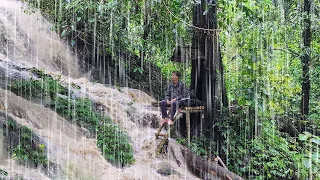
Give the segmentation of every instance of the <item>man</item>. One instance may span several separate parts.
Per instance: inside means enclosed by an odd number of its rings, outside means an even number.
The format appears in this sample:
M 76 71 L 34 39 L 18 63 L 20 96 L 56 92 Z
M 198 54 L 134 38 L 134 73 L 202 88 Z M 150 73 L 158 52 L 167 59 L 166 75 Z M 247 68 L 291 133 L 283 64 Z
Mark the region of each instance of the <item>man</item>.
M 160 106 L 163 120 L 161 123 L 161 125 L 165 123 L 168 123 L 170 126 L 173 122 L 173 119 L 177 109 L 179 108 L 179 99 L 180 101 L 183 97 L 185 93 L 185 85 L 181 82 L 179 81 L 180 73 L 176 71 L 173 71 L 171 77 L 172 81 L 169 85 L 166 94 L 165 99 L 161 101 Z M 169 119 L 168 117 L 166 108 L 168 104 L 171 108 L 171 115 Z

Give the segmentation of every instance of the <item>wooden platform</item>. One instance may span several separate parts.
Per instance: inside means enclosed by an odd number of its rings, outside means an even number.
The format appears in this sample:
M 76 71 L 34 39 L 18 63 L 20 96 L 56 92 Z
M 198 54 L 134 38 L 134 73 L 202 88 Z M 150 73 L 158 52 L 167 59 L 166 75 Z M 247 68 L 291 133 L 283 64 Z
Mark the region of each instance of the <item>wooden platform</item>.
M 181 110 L 188 111 L 194 111 L 199 112 L 199 110 L 202 111 L 204 110 L 204 106 L 198 106 L 194 107 L 182 107 Z
M 158 137 L 163 137 L 163 138 L 159 145 L 157 150 L 158 154 L 165 152 L 165 146 L 167 146 L 169 141 L 168 138 L 169 138 L 170 130 L 174 125 L 177 120 L 179 119 L 180 115 L 180 113 L 185 114 L 186 114 L 186 123 L 187 135 L 188 145 L 190 145 L 190 114 L 193 113 L 201 113 L 201 123 L 200 121 L 201 130 L 202 132 L 202 123 L 204 116 L 203 112 L 204 110 L 204 106 L 199 106 L 195 107 L 184 107 L 178 110 L 174 116 L 172 125 L 164 124 L 163 125 L 159 127 L 158 131 L 155 134 L 156 139 L 160 138 Z M 168 129 L 167 133 L 163 134 L 160 133 L 165 125 L 168 125 Z M 170 107 L 166 108 L 169 109 L 170 109 Z
M 204 112 L 204 106 L 198 106 L 196 107 L 185 107 L 180 110 L 180 113 L 186 114 L 186 123 L 187 135 L 188 145 L 190 145 L 190 114 L 192 113 L 196 113 L 200 112 L 201 114 L 201 119 L 200 123 L 201 133 L 202 131 L 202 121 L 204 117 L 203 110 Z
M 181 110 L 187 110 L 191 111 L 196 110 L 204 110 L 204 106 L 197 106 L 193 107 L 182 107 Z M 159 104 L 162 102 L 151 102 L 152 106 L 159 107 Z M 171 108 L 169 107 L 171 106 L 167 106 L 167 109 Z

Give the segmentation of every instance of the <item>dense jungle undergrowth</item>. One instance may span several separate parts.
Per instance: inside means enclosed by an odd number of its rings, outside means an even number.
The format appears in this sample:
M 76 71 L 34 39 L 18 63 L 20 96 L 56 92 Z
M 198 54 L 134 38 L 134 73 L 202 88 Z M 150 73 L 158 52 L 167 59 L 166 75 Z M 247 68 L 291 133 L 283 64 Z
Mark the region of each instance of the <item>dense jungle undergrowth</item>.
M 320 137 L 306 131 L 300 134 L 296 137 L 291 137 L 288 133 L 280 131 L 276 121 L 272 120 L 268 116 L 261 119 L 261 123 L 258 128 L 259 135 L 255 138 L 254 127 L 254 116 L 246 110 L 238 110 L 231 114 L 226 108 L 221 120 L 217 124 L 222 135 L 223 141 L 222 147 L 223 154 L 218 153 L 217 143 L 209 139 L 209 132 L 204 132 L 200 136 L 191 138 L 191 142 L 189 148 L 195 153 L 204 159 L 212 160 L 214 156 L 219 155 L 225 159 L 226 164 L 230 171 L 235 172 L 243 177 L 250 179 L 308 179 L 311 175 L 315 180 L 320 178 L 318 171 L 320 167 L 320 160 L 319 151 Z M 178 137 L 177 141 L 187 147 L 187 139 Z

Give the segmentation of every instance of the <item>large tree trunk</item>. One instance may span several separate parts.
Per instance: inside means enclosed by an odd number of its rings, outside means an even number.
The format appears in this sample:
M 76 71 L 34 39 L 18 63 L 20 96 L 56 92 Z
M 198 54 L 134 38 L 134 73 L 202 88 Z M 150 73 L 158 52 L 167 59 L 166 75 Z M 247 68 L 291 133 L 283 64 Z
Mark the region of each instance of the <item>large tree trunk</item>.
M 211 130 L 215 121 L 218 119 L 222 107 L 227 105 L 227 101 L 223 78 L 223 73 L 222 62 L 219 45 L 218 39 L 217 22 L 217 5 L 208 3 L 204 0 L 202 0 L 200 4 L 195 4 L 193 11 L 193 24 L 195 27 L 193 30 L 192 46 L 198 49 L 198 59 L 192 61 L 191 90 L 195 91 L 196 95 L 203 103 L 205 107 L 205 118 L 207 127 Z
M 310 55 L 311 39 L 312 35 L 311 30 L 311 24 L 310 15 L 311 1 L 309 0 L 304 0 L 304 12 L 306 13 L 306 17 L 304 18 L 303 43 L 303 48 L 304 54 L 302 57 L 302 74 L 302 93 L 301 108 L 301 112 L 304 118 L 308 117 L 309 112 L 309 108 L 310 88 L 310 77 L 309 73 Z

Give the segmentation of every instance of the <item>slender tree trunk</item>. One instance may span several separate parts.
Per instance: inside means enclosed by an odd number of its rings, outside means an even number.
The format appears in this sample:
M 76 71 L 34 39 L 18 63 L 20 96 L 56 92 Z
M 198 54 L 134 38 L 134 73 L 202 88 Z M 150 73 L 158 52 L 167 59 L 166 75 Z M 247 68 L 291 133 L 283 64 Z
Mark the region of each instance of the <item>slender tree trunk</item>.
M 143 70 L 143 65 L 145 58 L 146 47 L 146 43 L 148 36 L 150 32 L 151 26 L 150 19 L 149 15 L 151 14 L 151 8 L 147 6 L 147 0 L 146 0 L 144 4 L 145 9 L 144 18 L 144 31 L 142 39 L 143 39 L 142 46 L 142 50 L 140 50 L 141 67 Z
M 149 61 L 149 74 L 148 72 L 149 76 L 149 90 L 151 95 L 153 96 L 154 94 L 153 95 L 152 84 L 152 72 L 151 61 Z
M 301 112 L 304 118 L 308 117 L 309 112 L 309 108 L 310 88 L 310 76 L 309 72 L 310 56 L 310 51 L 312 34 L 311 29 L 310 11 L 311 5 L 311 0 L 304 0 L 304 8 L 303 12 L 304 12 L 306 16 L 304 19 L 303 42 L 303 46 L 304 54 L 302 57 L 302 93 L 301 108 Z

